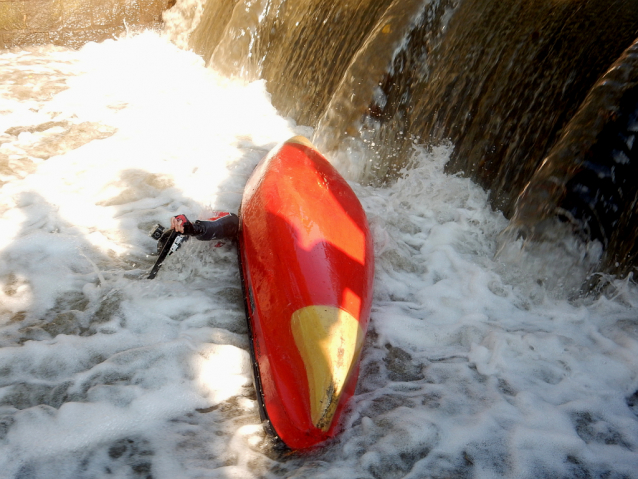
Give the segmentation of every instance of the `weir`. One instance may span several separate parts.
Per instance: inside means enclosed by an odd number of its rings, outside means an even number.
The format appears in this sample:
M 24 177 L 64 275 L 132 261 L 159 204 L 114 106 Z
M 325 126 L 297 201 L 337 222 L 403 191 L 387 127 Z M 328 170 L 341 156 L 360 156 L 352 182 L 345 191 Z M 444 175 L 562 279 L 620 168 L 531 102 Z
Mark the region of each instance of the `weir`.
M 345 163 L 348 175 L 375 185 L 393 180 L 410 162 L 413 144 L 432 145 L 450 142 L 455 148 L 445 170 L 466 175 L 489 191 L 492 206 L 532 229 L 548 215 L 563 221 L 569 216 L 576 230 L 585 241 L 598 240 L 608 249 L 597 269 L 624 275 L 631 271 L 635 262 L 633 251 L 633 211 L 637 189 L 631 181 L 621 181 L 612 174 L 581 176 L 591 200 L 583 200 L 582 189 L 567 186 L 568 176 L 556 179 L 565 193 L 560 199 L 533 193 L 539 181 L 530 182 L 551 150 L 553 169 L 577 171 L 583 163 L 566 140 L 557 141 L 573 126 L 572 119 L 597 83 L 638 36 L 638 3 L 615 0 L 504 0 L 373 0 L 288 2 L 284 0 L 208 0 L 199 21 L 195 20 L 188 45 L 224 74 L 251 80 L 265 78 L 274 106 L 300 123 L 315 127 L 314 143 L 325 151 L 356 158 Z M 616 125 L 609 111 L 625 110 L 626 95 L 606 95 L 596 102 L 600 107 L 588 121 L 577 126 L 590 132 L 589 154 L 614 148 L 606 137 L 597 135 L 605 124 Z M 601 217 L 584 212 L 611 188 L 623 193 L 606 197 L 607 207 L 617 210 L 614 237 Z M 613 78 L 625 92 L 638 79 L 634 68 L 626 75 Z M 529 214 L 531 204 L 545 214 Z M 356 157 L 366 158 L 357 165 Z M 518 198 L 525 188 L 525 198 Z
M 546 230 L 560 221 L 569 223 L 578 235 L 600 241 L 606 249 L 601 264 L 608 271 L 616 275 L 627 276 L 632 270 L 638 257 L 637 230 L 634 223 L 637 191 L 635 181 L 638 165 L 638 146 L 634 140 L 638 130 L 638 41 L 632 44 L 593 87 L 581 107 L 565 127 L 564 132 L 543 163 L 536 171 L 517 201 L 510 228 L 534 238 L 542 239 Z

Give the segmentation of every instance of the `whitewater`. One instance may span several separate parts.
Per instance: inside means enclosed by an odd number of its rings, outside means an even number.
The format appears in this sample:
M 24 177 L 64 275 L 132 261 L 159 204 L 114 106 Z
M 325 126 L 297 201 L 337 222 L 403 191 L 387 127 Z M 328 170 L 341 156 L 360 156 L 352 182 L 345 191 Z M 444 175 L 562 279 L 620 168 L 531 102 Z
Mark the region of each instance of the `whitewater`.
M 508 221 L 488 206 L 487 193 L 467 179 L 443 173 L 450 146 L 427 147 L 416 139 L 411 165 L 397 181 L 380 188 L 359 183 L 349 163 L 333 158 L 362 201 L 374 236 L 376 267 L 373 309 L 362 358 L 358 389 L 342 419 L 342 433 L 321 448 L 301 453 L 282 452 L 262 430 L 253 386 L 244 311 L 235 247 L 191 241 L 169 259 L 155 280 L 145 279 L 154 262 L 155 242 L 147 233 L 155 223 L 168 224 L 171 216 L 183 213 L 192 219 L 207 218 L 215 210 L 237 211 L 244 185 L 254 166 L 272 147 L 296 134 L 312 138 L 313 130 L 276 113 L 264 82 L 241 83 L 222 77 L 195 55 L 151 31 L 74 50 L 50 46 L 0 52 L 0 478 L 8 478 L 376 478 L 638 478 L 638 289 L 628 281 L 613 281 L 604 295 L 583 297 L 576 293 L 596 250 L 584 251 L 566 241 L 545 250 L 502 238 Z

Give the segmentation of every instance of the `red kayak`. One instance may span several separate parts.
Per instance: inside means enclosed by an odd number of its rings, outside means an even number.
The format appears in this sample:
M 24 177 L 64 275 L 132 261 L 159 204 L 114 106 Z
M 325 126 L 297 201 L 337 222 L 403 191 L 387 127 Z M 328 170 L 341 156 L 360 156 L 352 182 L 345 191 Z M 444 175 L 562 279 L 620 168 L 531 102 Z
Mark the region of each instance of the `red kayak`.
M 368 324 L 371 304 L 374 269 L 373 246 L 365 214 L 356 195 L 331 164 L 304 137 L 294 137 L 274 149 L 257 166 L 245 187 L 240 212 L 239 251 L 252 349 L 253 366 L 263 419 L 268 421 L 275 434 L 291 449 L 311 448 L 337 433 L 340 414 L 354 391 L 358 374 L 359 358 Z

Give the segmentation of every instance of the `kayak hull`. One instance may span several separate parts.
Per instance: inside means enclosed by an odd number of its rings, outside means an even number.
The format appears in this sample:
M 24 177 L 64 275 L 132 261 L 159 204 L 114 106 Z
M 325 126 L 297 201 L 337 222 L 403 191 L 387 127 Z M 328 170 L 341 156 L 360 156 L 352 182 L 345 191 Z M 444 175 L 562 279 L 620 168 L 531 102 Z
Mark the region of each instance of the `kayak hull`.
M 262 414 L 276 435 L 291 449 L 311 448 L 337 433 L 340 415 L 356 386 L 360 353 L 369 320 L 374 272 L 373 246 L 365 213 L 352 189 L 326 159 L 304 137 L 294 137 L 274 149 L 258 164 L 246 185 L 240 211 L 239 251 L 256 385 Z

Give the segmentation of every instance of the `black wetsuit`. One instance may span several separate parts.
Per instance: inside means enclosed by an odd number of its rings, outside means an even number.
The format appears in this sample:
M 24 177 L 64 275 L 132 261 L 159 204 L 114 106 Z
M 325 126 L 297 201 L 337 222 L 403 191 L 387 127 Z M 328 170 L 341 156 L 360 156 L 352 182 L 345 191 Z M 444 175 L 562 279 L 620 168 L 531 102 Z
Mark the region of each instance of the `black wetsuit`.
M 222 215 L 210 220 L 198 220 L 193 223 L 188 223 L 184 224 L 184 235 L 194 236 L 198 240 L 205 241 L 216 240 L 231 240 L 236 238 L 239 227 L 239 220 L 238 216 L 232 213 L 223 213 Z

